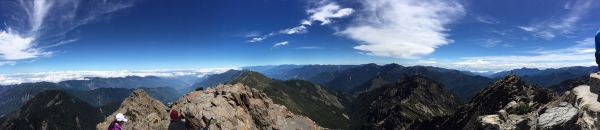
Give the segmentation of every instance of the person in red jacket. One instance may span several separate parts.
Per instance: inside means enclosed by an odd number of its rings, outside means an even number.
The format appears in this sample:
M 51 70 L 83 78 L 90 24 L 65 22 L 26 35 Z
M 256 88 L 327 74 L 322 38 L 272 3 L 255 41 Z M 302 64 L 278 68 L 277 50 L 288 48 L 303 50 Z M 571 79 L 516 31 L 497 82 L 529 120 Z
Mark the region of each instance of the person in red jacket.
M 181 117 L 176 109 L 171 109 L 170 113 L 171 121 L 169 125 L 168 130 L 187 130 L 187 129 L 184 122 L 181 119 Z

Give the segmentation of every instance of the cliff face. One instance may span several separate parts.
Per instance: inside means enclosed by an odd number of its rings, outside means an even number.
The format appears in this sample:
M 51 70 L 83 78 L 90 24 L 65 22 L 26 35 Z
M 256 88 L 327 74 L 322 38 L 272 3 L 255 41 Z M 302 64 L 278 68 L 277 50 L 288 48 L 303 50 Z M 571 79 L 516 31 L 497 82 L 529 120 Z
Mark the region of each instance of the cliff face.
M 97 124 L 96 128 L 100 130 L 107 129 L 110 123 L 115 120 L 115 115 L 122 112 L 129 121 L 127 124 L 123 125 L 123 128 L 127 130 L 138 130 L 161 129 L 167 129 L 170 121 L 168 113 L 168 108 L 159 101 L 149 96 L 144 90 L 140 89 L 135 89 L 129 97 L 124 100 L 119 108 L 114 113 L 109 116 L 101 123 Z
M 286 107 L 273 103 L 271 99 L 267 97 L 265 93 L 259 91 L 241 84 L 233 85 L 220 85 L 203 90 L 189 93 L 173 104 L 173 108 L 178 110 L 183 115 L 189 129 L 199 129 L 203 128 L 216 129 L 306 129 L 322 129 L 316 123 L 306 117 L 295 115 L 287 110 Z

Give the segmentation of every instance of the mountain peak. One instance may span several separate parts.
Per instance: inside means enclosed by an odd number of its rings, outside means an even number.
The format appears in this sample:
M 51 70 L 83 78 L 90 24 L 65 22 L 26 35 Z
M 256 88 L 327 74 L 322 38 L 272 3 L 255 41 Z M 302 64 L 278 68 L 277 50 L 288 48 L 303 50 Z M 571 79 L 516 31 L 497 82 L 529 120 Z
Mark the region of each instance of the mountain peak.
M 411 125 L 419 120 L 422 120 L 449 115 L 455 111 L 460 106 L 459 99 L 448 91 L 442 88 L 440 84 L 421 76 L 408 76 L 399 80 L 396 84 L 388 85 L 378 88 L 366 93 L 361 94 L 357 99 L 358 112 L 367 116 L 363 117 L 362 129 L 410 129 Z
M 272 82 L 274 81 L 268 77 L 257 72 L 246 70 L 244 71 L 242 71 L 239 76 L 238 76 L 230 82 L 231 84 L 242 83 L 250 86 L 254 86 L 259 88 L 263 88 L 267 86 Z
M 84 102 L 60 90 L 48 90 L 38 94 L 30 100 L 18 110 L 11 114 L 1 125 L 0 129 L 94 129 L 95 123 L 101 120 L 101 116 L 99 110 Z M 63 123 L 68 122 L 70 123 Z
M 119 113 L 123 113 L 130 122 L 122 126 L 125 129 L 167 129 L 169 121 L 168 108 L 159 101 L 155 99 L 150 96 L 142 89 L 137 89 L 132 92 L 130 96 L 123 101 L 119 109 L 109 116 L 102 122 L 97 125 L 97 129 L 107 129 L 110 123 L 115 120 L 115 115 Z
M 285 106 L 274 104 L 270 98 L 264 93 L 258 90 L 239 83 L 232 85 L 220 85 L 208 88 L 204 90 L 192 92 L 183 97 L 173 105 L 173 108 L 178 110 L 184 117 L 188 126 L 193 129 L 199 129 L 203 128 L 214 129 L 316 129 L 320 128 L 316 123 L 306 117 L 295 115 L 287 110 Z

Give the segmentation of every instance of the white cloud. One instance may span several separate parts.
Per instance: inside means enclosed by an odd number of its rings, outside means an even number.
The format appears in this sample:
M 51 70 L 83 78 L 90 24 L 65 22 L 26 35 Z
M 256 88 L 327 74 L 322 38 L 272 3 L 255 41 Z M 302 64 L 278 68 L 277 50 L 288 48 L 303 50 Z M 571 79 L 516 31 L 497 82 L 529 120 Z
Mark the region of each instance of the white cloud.
M 528 26 L 519 26 L 517 27 L 527 32 L 531 32 L 534 36 L 549 40 L 557 36 L 570 34 L 573 32 L 581 18 L 592 9 L 594 0 L 575 0 L 566 3 L 563 8 L 568 11 L 564 14 L 558 14 L 558 17 L 555 17 L 541 21 L 535 22 Z
M 278 35 L 285 34 L 289 35 L 296 34 L 300 34 L 307 33 L 309 28 L 314 22 L 318 21 L 322 24 L 319 25 L 326 25 L 331 23 L 333 18 L 341 18 L 346 17 L 354 13 L 354 9 L 350 8 L 343 8 L 334 2 L 329 2 L 331 3 L 317 5 L 319 7 L 309 9 L 306 11 L 308 15 L 310 15 L 307 19 L 301 20 L 300 24 L 294 27 L 289 28 L 280 30 L 279 31 L 270 33 L 266 35 L 253 37 L 252 39 L 248 40 L 248 42 L 260 42 L 271 37 Z
M 493 17 L 489 16 L 478 16 L 477 15 L 476 20 L 482 23 L 489 24 L 496 24 L 500 23 L 500 21 Z
M 419 65 L 428 65 L 456 69 L 472 71 L 501 71 L 525 67 L 534 68 L 555 68 L 575 66 L 591 66 L 596 65 L 594 56 L 595 50 L 592 46 L 585 46 L 576 45 L 562 49 L 540 50 L 534 50 L 525 54 L 517 55 L 506 55 L 486 56 L 464 57 L 454 60 L 439 61 L 432 63 L 428 63 L 424 62 Z
M 361 2 L 364 8 L 356 19 L 354 24 L 345 29 L 339 33 L 349 38 L 359 41 L 361 45 L 355 46 L 354 49 L 363 51 L 368 55 L 399 58 L 418 58 L 425 55 L 431 54 L 438 47 L 451 43 L 453 41 L 447 38 L 448 34 L 444 33 L 449 30 L 445 27 L 464 15 L 465 11 L 462 5 L 453 1 L 441 0 L 366 0 Z
M 501 42 L 503 41 L 499 39 L 495 39 L 491 38 L 489 39 L 485 39 L 483 42 L 482 46 L 485 47 L 494 47 L 498 46 L 500 42 Z
M 0 28 L 0 61 L 3 62 L 11 61 L 14 65 L 15 61 L 31 59 L 46 56 L 51 56 L 52 52 L 45 49 L 74 41 L 73 39 L 63 40 L 65 34 L 81 25 L 85 24 L 93 20 L 98 16 L 109 13 L 131 6 L 134 0 L 112 1 L 96 1 L 74 0 L 15 0 L 17 1 L 4 2 L 1 8 L 10 8 L 10 12 L 2 12 L 9 19 L 6 19 L 5 28 Z M 85 9 L 80 9 L 81 6 L 85 6 Z
M 86 80 L 91 77 L 110 78 L 132 76 L 138 76 L 142 77 L 149 76 L 168 77 L 189 76 L 196 76 L 201 77 L 210 74 L 222 73 L 228 70 L 233 69 L 240 69 L 238 68 L 204 68 L 202 69 L 192 69 L 170 70 L 132 70 L 110 71 L 66 71 L 50 72 L 28 73 L 4 74 L 0 74 L 0 85 L 10 85 L 24 83 L 43 82 L 41 81 L 50 82 L 58 82 L 68 80 Z
M 525 31 L 530 32 L 534 31 L 534 28 L 532 27 L 518 26 L 518 28 Z
M 282 41 L 284 42 L 279 42 L 274 44 L 272 47 L 272 48 L 276 48 L 281 46 L 285 46 L 289 44 L 289 42 L 287 41 Z
M 311 25 L 312 22 L 317 21 L 321 22 L 321 25 L 325 25 L 331 23 L 331 19 L 334 18 L 340 18 L 345 17 L 351 15 L 354 11 L 353 9 L 349 8 L 342 8 L 337 4 L 332 2 L 332 3 L 327 4 L 313 9 L 309 9 L 307 12 L 311 15 L 308 20 L 304 20 L 302 24 Z
M 593 47 L 595 44 L 595 38 L 592 37 L 588 38 L 587 38 L 583 40 L 575 42 L 577 43 L 576 46 L 577 47 Z
M 307 27 L 305 25 L 302 25 L 292 28 L 281 30 L 280 33 L 291 35 L 292 34 L 296 34 L 307 33 L 308 31 L 307 32 Z

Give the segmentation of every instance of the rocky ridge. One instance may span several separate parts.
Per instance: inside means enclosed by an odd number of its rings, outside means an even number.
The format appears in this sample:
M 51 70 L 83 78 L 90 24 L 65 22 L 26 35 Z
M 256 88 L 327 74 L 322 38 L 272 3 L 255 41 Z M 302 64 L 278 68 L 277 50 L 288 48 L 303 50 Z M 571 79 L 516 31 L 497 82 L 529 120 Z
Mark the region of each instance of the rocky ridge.
M 505 130 L 512 129 L 528 129 L 551 130 L 593 130 L 600 129 L 598 120 L 600 120 L 600 102 L 597 101 L 598 95 L 596 90 L 598 86 L 594 86 L 594 84 L 600 81 L 600 77 L 595 73 L 590 75 L 590 79 L 592 82 L 592 86 L 588 85 L 580 85 L 572 88 L 559 96 L 554 97 L 551 101 L 536 108 L 528 108 L 528 111 L 521 114 L 507 113 L 505 109 L 498 111 L 498 114 L 484 115 L 478 117 L 479 124 L 478 129 L 490 129 L 494 130 L 499 129 Z M 505 106 L 510 106 L 510 103 Z
M 274 104 L 270 98 L 264 93 L 256 89 L 251 88 L 242 84 L 226 85 L 220 84 L 220 85 L 203 90 L 189 93 L 174 104 L 172 108 L 177 109 L 183 116 L 189 129 L 200 129 L 202 128 L 215 129 L 299 129 L 310 130 L 322 128 L 309 118 L 302 116 L 295 115 L 287 110 L 285 106 Z

